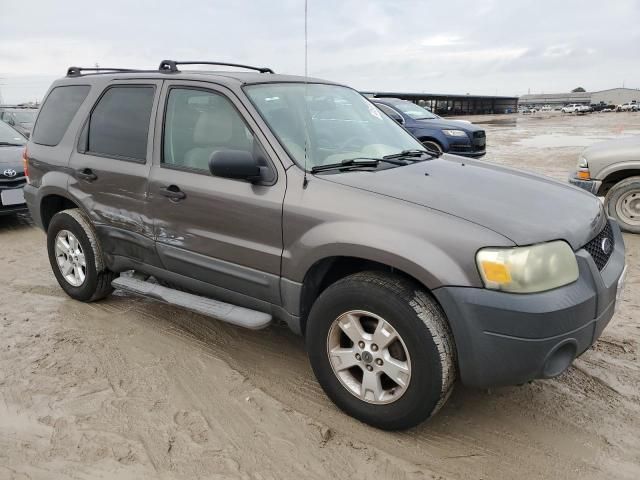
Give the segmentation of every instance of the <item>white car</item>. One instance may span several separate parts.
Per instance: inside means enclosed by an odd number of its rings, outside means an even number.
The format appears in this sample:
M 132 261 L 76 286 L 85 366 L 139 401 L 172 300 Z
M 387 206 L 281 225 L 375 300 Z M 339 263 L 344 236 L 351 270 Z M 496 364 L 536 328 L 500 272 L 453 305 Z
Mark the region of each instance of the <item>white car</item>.
M 567 105 L 561 109 L 562 113 L 585 113 L 589 111 L 590 109 L 588 106 L 579 104 L 569 104 L 571 105 Z
M 541 111 L 545 112 L 547 111 L 551 111 L 554 109 L 549 105 L 544 105 L 541 109 Z
M 629 102 L 618 106 L 618 111 L 637 111 L 640 109 L 640 105 L 637 103 L 633 102 Z

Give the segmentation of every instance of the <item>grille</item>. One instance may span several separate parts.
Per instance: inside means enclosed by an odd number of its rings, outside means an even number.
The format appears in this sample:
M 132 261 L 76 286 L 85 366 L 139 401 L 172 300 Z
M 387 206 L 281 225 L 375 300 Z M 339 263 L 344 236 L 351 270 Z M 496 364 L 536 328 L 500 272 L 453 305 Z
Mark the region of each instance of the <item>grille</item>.
M 15 187 L 19 186 L 25 183 L 26 183 L 26 178 L 21 174 L 21 175 L 16 177 L 10 178 L 0 176 L 0 187 L 12 188 Z
M 598 269 L 602 270 L 607 263 L 614 249 L 614 239 L 612 229 L 608 221 L 601 232 L 587 244 L 584 247 L 592 257 Z M 611 246 L 608 253 L 604 252 L 602 246 L 605 239 L 609 240 Z
M 485 138 L 485 131 L 475 131 L 477 132 L 473 132 L 474 139 L 475 138 Z

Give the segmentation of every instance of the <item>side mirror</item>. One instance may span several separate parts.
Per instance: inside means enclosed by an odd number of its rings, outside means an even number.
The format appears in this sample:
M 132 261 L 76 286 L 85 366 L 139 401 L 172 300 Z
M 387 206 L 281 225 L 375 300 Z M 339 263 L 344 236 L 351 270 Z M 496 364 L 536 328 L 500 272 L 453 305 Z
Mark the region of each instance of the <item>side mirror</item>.
M 394 116 L 393 118 L 398 124 L 403 125 L 404 123 L 404 119 L 400 116 Z
M 7 121 L 8 124 L 12 126 L 15 126 L 15 122 L 13 118 L 9 118 Z
M 212 153 L 209 162 L 209 168 L 212 175 L 225 178 L 246 180 L 252 183 L 256 183 L 262 180 L 262 172 L 257 160 L 250 152 L 239 150 L 220 150 Z

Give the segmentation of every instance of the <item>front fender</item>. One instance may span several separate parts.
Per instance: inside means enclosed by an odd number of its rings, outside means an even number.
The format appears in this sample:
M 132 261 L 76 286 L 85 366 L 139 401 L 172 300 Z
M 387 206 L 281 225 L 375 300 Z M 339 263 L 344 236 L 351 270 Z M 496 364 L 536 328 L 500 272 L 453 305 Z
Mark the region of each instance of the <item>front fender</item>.
M 628 161 L 623 161 L 609 164 L 604 166 L 597 172 L 591 172 L 592 178 L 604 181 L 612 174 L 622 171 L 629 170 L 640 171 L 640 161 L 636 160 L 632 160 Z
M 291 168 L 287 173 L 288 188 L 283 207 L 283 249 L 281 273 L 284 279 L 301 284 L 310 268 L 321 260 L 333 257 L 353 257 L 376 262 L 399 270 L 413 277 L 430 289 L 445 285 L 468 286 L 483 286 L 474 260 L 478 249 L 489 246 L 514 246 L 511 240 L 483 226 L 452 215 L 391 197 L 325 180 L 321 177 L 312 177 L 307 185 L 303 184 L 303 172 Z
M 480 279 L 476 272 L 472 276 L 465 270 L 465 266 L 453 258 L 452 253 L 456 252 L 455 247 L 447 251 L 424 238 L 403 231 L 384 229 L 379 225 L 365 222 L 343 221 L 334 221 L 320 224 L 309 230 L 283 252 L 283 277 L 302 283 L 306 273 L 316 262 L 331 257 L 353 257 L 377 262 L 398 269 L 415 278 L 430 289 L 445 285 L 457 285 L 480 286 Z
M 438 142 L 443 148 L 446 152 L 450 146 L 448 138 L 444 135 L 440 129 L 430 129 L 420 128 L 415 130 L 414 135 L 417 139 L 421 141 L 428 140 L 434 140 Z

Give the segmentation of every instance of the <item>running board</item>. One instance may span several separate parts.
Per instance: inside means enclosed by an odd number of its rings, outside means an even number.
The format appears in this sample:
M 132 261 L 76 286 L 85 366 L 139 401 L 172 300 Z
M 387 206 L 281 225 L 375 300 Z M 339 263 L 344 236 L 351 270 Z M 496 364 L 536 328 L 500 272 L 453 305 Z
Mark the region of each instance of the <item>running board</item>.
M 267 327 L 271 322 L 273 316 L 269 314 L 241 307 L 204 297 L 176 290 L 130 276 L 121 276 L 112 281 L 112 287 L 177 306 L 235 325 L 255 330 Z

